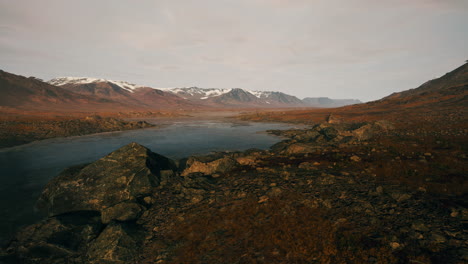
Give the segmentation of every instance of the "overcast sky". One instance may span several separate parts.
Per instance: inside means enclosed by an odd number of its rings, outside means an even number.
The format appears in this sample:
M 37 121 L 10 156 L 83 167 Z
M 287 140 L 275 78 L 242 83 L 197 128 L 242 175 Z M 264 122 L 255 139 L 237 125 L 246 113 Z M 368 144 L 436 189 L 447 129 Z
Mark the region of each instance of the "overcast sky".
M 230 88 L 237 87 L 255 90 L 276 90 L 302 97 L 356 98 L 365 101 L 378 99 L 391 93 L 416 87 L 427 80 L 440 76 L 464 63 L 468 58 L 468 0 L 224 0 L 154 0 L 150 1 L 96 0 L 0 0 L 0 69 L 17 74 L 48 79 L 65 76 L 82 76 L 121 80 L 154 87 L 185 87 L 189 86 Z

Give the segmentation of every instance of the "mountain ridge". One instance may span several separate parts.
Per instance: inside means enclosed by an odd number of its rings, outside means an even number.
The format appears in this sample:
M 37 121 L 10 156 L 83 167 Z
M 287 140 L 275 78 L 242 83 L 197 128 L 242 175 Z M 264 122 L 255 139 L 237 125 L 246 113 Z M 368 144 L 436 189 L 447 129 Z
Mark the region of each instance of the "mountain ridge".
M 268 108 L 283 107 L 305 107 L 307 106 L 303 101 L 296 97 L 288 94 L 276 91 L 252 91 L 240 88 L 201 88 L 197 87 L 167 88 L 155 88 L 142 85 L 138 85 L 123 81 L 116 81 L 96 78 L 80 77 L 60 77 L 48 81 L 48 83 L 59 86 L 78 93 L 90 95 L 91 94 L 98 95 L 105 98 L 113 99 L 111 93 L 125 94 L 126 97 L 133 97 L 133 94 L 137 94 L 146 88 L 147 92 L 152 90 L 159 91 L 158 93 L 162 95 L 165 93 L 172 94 L 184 99 L 195 107 L 210 107 L 223 108 L 227 107 L 231 108 L 254 107 Z M 113 88 L 119 87 L 121 91 L 114 89 L 107 88 L 105 93 L 97 93 L 96 89 L 104 86 L 109 86 Z M 185 104 L 180 101 L 180 105 Z

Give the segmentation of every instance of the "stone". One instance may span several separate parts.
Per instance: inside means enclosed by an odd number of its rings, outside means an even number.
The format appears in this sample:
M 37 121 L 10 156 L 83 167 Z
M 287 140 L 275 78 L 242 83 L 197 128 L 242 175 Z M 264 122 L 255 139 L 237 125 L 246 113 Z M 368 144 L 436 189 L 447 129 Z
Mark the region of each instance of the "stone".
M 382 186 L 378 186 L 376 189 L 376 192 L 378 195 L 382 195 L 383 193 L 383 187 Z
M 431 239 L 436 243 L 440 243 L 438 244 L 445 243 L 447 240 L 444 235 L 440 233 L 435 232 L 431 234 Z
M 313 145 L 302 143 L 295 143 L 288 146 L 285 151 L 286 154 L 297 154 L 310 153 L 315 152 L 315 151 L 318 147 Z
M 394 129 L 394 125 L 391 122 L 383 120 L 381 120 L 370 124 L 366 124 L 352 131 L 353 135 L 360 141 L 363 141 L 368 140 L 375 136 L 376 134 L 389 131 L 390 130 Z
M 419 222 L 414 222 L 411 227 L 412 227 L 412 229 L 419 231 L 425 232 L 429 231 L 429 228 L 422 222 L 417 221 Z
M 130 228 L 120 224 L 114 223 L 110 223 L 103 231 L 90 245 L 87 253 L 88 263 L 92 264 L 109 263 L 116 264 L 137 263 L 138 253 L 137 255 L 138 241 L 131 234 L 137 233 Z
M 161 170 L 160 173 L 160 185 L 164 185 L 172 181 L 175 177 L 176 179 L 176 174 L 174 170 L 170 169 L 165 169 L 167 170 Z
M 182 172 L 181 176 L 186 176 L 192 173 L 201 173 L 205 175 L 211 175 L 217 173 L 225 173 L 237 167 L 240 164 L 235 160 L 228 157 L 223 158 L 214 160 L 214 161 L 205 162 L 197 160 L 193 158 L 187 162 L 187 168 Z
M 397 242 L 392 242 L 391 241 L 390 246 L 393 250 L 396 250 L 400 248 L 402 246 Z
M 282 190 L 278 187 L 274 187 L 270 189 L 267 194 L 270 197 L 274 197 L 279 196 L 282 192 Z
M 337 137 L 339 133 L 337 129 L 333 127 L 325 127 L 319 132 L 324 135 L 327 140 L 332 140 Z
M 390 195 L 392 198 L 398 202 L 402 202 L 407 200 L 411 198 L 412 197 L 411 195 L 407 193 L 397 192 L 392 192 Z
M 354 162 L 360 162 L 361 160 L 361 158 L 355 155 L 354 155 L 350 157 L 350 160 Z
M 148 205 L 152 204 L 153 202 L 153 200 L 151 196 L 148 196 L 144 197 L 143 201 Z
M 31 263 L 26 260 L 36 259 L 36 263 L 76 263 L 70 261 L 83 255 L 89 243 L 98 235 L 102 228 L 99 213 L 95 212 L 77 212 L 48 218 L 36 224 L 24 228 L 18 232 L 7 250 L 11 255 L 21 263 Z M 77 261 L 77 263 L 83 263 L 83 261 Z
M 131 143 L 88 165 L 67 169 L 47 184 L 40 197 L 37 203 L 37 208 L 50 216 L 77 211 L 100 211 L 125 201 L 135 201 L 140 198 L 150 195 L 154 187 L 158 186 L 161 180 L 160 175 L 160 170 L 176 170 L 174 162 L 168 158 L 152 152 L 148 149 L 136 143 Z
M 261 196 L 258 201 L 258 203 L 264 203 L 268 201 L 269 199 L 269 197 L 267 196 Z
M 144 210 L 142 206 L 136 203 L 132 202 L 124 202 L 102 210 L 102 214 L 101 216 L 103 224 L 109 224 L 112 220 L 125 221 L 130 221 L 138 219 Z
M 257 158 L 255 157 L 250 156 L 246 156 L 244 157 L 240 157 L 236 158 L 236 161 L 241 165 L 248 166 L 252 166 L 256 164 Z

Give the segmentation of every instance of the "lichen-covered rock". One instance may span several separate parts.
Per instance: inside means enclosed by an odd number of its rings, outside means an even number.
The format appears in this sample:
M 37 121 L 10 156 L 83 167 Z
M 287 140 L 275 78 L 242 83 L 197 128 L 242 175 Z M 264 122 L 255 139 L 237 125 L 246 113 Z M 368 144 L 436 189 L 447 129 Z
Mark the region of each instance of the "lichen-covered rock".
M 236 158 L 236 161 L 241 165 L 245 165 L 252 166 L 256 164 L 257 160 L 257 158 L 253 156 L 243 156 L 245 157 L 240 157 Z
M 394 129 L 394 127 L 392 123 L 388 121 L 382 120 L 376 122 L 364 125 L 352 131 L 353 136 L 354 136 L 360 141 L 368 140 L 375 136 L 376 134 L 389 131 L 390 130 Z
M 100 264 L 104 263 L 109 264 L 121 264 L 138 263 L 137 260 L 138 240 L 134 237 L 137 232 L 125 225 L 116 223 L 110 223 L 95 240 L 91 243 L 87 252 L 88 263 L 95 264 Z
M 191 159 L 187 163 L 187 168 L 182 172 L 181 176 L 186 176 L 192 173 L 202 173 L 206 175 L 211 175 L 217 173 L 225 173 L 233 169 L 239 165 L 237 161 L 229 157 L 222 157 L 224 158 L 217 159 L 213 161 L 207 162 Z
M 177 170 L 173 161 L 163 156 L 152 152 L 148 149 L 136 143 L 131 143 L 88 165 L 84 166 L 67 169 L 58 176 L 50 181 L 45 188 L 38 201 L 37 206 L 40 210 L 46 213 L 50 216 L 77 211 L 102 211 L 107 208 L 126 201 L 135 201 L 150 194 L 153 188 L 159 185 L 161 180 L 160 173 L 161 170 Z
M 303 143 L 296 143 L 289 145 L 285 151 L 285 154 L 299 154 L 315 152 L 315 151 L 320 148 L 314 145 Z

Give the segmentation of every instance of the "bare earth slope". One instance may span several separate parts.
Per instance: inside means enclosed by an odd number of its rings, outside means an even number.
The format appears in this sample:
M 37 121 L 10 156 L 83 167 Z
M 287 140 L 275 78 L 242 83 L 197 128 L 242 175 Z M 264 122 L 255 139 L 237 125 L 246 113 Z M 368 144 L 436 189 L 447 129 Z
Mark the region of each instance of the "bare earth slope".
M 331 114 L 333 120 L 345 119 L 349 121 L 357 121 L 385 119 L 404 122 L 426 120 L 431 120 L 448 124 L 457 124 L 462 125 L 467 123 L 468 113 L 468 63 L 437 79 L 429 81 L 417 88 L 406 91 L 393 94 L 380 100 L 371 102 L 338 108 L 328 109 L 304 110 L 281 112 L 265 112 L 242 116 L 244 119 L 255 120 L 260 120 L 300 122 L 310 122 L 327 121 Z
M 15 109 L 27 111 L 47 111 L 51 112 L 56 111 L 64 112 L 109 111 L 119 111 L 129 109 L 129 105 L 108 100 L 79 94 L 54 86 L 34 78 L 27 78 L 22 76 L 16 75 L 2 71 L 0 71 L 0 109 Z

